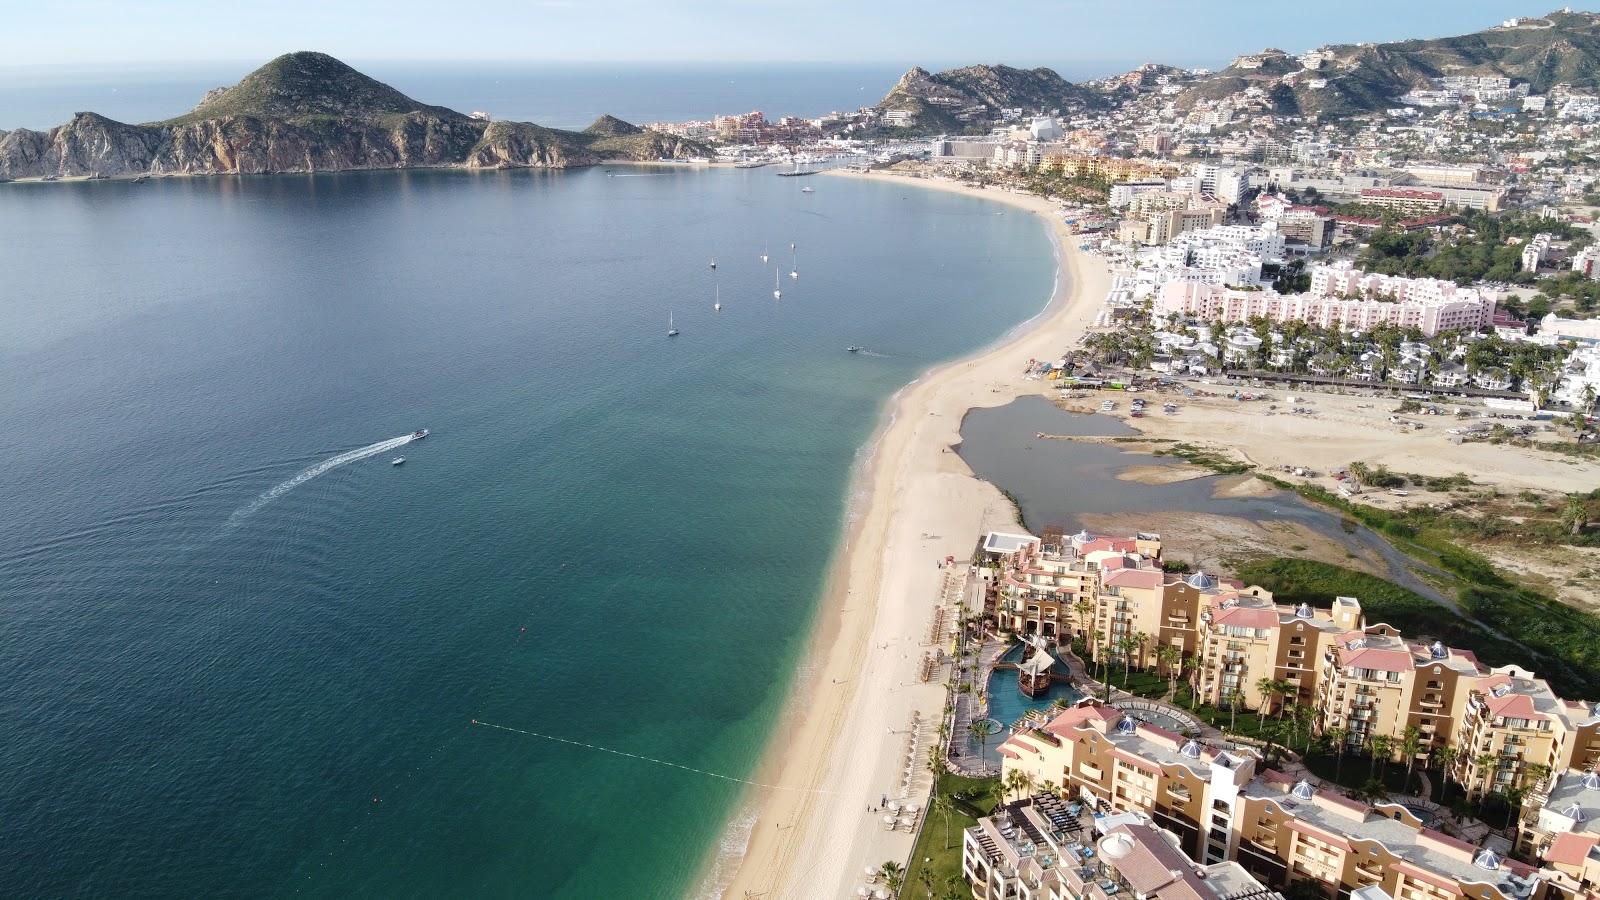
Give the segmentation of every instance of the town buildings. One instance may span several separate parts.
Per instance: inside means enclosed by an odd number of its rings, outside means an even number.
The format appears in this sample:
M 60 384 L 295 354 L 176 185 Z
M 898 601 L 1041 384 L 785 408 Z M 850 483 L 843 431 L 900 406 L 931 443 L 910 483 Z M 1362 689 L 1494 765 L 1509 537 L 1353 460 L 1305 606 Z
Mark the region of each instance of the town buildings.
M 1308 712 L 1318 732 L 1338 731 L 1353 748 L 1371 746 L 1373 738 L 1412 739 L 1419 759 L 1447 746 L 1456 748 L 1455 780 L 1477 795 L 1530 786 L 1546 774 L 1600 765 L 1600 710 L 1594 704 L 1563 700 L 1531 672 L 1515 666 L 1486 667 L 1469 651 L 1407 639 L 1389 624 L 1368 621 L 1358 597 L 1331 597 L 1328 608 L 1276 604 L 1270 592 L 1202 573 L 1170 574 L 1161 569 L 1159 535 L 1107 538 L 1082 532 L 1036 543 L 1012 541 L 996 585 L 995 620 L 1004 631 L 1077 645 L 1088 659 L 1149 669 L 1185 679 L 1201 702 L 1273 712 L 1288 704 Z
M 1095 812 L 1096 830 L 1112 836 L 1141 825 L 1163 838 L 1165 850 L 1155 864 L 1137 864 L 1138 871 L 1161 873 L 1169 885 L 1188 872 L 1204 883 L 1213 867 L 1237 865 L 1262 893 L 1309 880 L 1324 897 L 1369 896 L 1374 889 L 1404 900 L 1544 900 L 1546 881 L 1534 867 L 1430 829 L 1407 808 L 1396 804 L 1370 805 L 1264 767 L 1254 752 L 1213 747 L 1132 718 L 1095 700 L 1085 700 L 1038 727 L 1017 731 L 1001 745 L 1003 780 L 1014 776 L 1040 790 L 1030 802 L 1012 804 L 963 833 L 963 870 L 977 898 L 1054 897 L 1109 899 L 1115 892 L 1093 892 L 1080 849 L 1081 819 Z M 1116 848 L 1112 866 L 1129 855 Z M 1106 837 L 1095 848 L 1106 856 Z

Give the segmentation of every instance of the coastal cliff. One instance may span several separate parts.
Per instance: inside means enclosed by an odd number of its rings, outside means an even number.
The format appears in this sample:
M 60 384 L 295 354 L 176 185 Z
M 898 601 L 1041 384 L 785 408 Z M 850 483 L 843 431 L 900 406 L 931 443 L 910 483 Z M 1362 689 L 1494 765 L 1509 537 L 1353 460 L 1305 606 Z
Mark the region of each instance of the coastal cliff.
M 0 178 L 190 174 L 254 174 L 413 167 L 548 168 L 591 165 L 610 160 L 686 159 L 708 155 L 708 148 L 695 142 L 641 129 L 606 115 L 582 133 L 548 128 L 530 123 L 481 121 L 446 108 L 422 104 L 322 53 L 301 52 L 278 57 L 231 88 L 212 90 L 192 112 L 167 121 L 134 125 L 86 111 L 48 132 L 20 129 L 0 133 Z

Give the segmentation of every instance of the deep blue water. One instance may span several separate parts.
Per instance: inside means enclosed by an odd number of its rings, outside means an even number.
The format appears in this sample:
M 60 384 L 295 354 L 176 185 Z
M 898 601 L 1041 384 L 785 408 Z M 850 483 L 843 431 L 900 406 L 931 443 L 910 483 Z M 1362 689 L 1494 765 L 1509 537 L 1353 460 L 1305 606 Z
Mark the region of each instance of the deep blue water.
M 815 178 L 815 195 L 761 171 L 629 170 L 558 172 L 421 172 L 0 186 L 0 600 L 0 882 L 11 896 L 669 896 L 690 890 L 739 797 L 736 784 L 471 723 L 473 717 L 739 776 L 753 768 L 784 697 L 845 517 L 848 474 L 888 395 L 933 363 L 979 348 L 1042 307 L 1054 272 L 1042 223 L 971 199 L 892 185 Z M 324 460 L 427 426 L 432 437 L 327 471 L 275 496 L 269 492 Z M 786 272 L 793 240 L 801 275 L 772 300 L 773 269 L 757 259 L 765 240 Z M 726 309 L 711 311 L 714 278 Z M 683 335 L 665 337 L 669 310 Z

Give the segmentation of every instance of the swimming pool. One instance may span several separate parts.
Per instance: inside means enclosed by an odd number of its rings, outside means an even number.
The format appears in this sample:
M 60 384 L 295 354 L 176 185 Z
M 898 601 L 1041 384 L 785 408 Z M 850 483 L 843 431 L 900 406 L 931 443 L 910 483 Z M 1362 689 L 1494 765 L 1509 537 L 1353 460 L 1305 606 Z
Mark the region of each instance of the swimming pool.
M 997 752 L 998 745 L 1010 734 L 1010 727 L 1028 711 L 1045 709 L 1060 700 L 1070 704 L 1085 696 L 1075 688 L 1065 683 L 1052 684 L 1047 693 L 1039 698 L 1031 698 L 1024 694 L 1018 685 L 1017 672 L 1013 669 L 991 671 L 986 687 L 989 715 L 1004 726 L 1003 730 L 990 737 L 983 751 L 984 758 L 997 763 L 1000 758 Z M 1024 645 L 1019 643 L 1008 649 L 1000 659 L 1005 662 L 1019 662 L 1023 657 Z M 977 753 L 979 748 L 977 740 L 968 735 L 968 752 Z M 1061 671 L 1066 672 L 1066 664 L 1058 662 Z

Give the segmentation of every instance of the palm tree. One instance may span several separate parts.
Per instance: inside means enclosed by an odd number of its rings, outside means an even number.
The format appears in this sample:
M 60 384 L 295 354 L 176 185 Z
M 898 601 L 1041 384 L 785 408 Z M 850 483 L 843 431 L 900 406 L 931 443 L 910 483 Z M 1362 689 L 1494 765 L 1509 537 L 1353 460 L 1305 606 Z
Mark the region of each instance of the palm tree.
M 1415 725 L 1407 725 L 1403 731 L 1399 745 L 1402 753 L 1406 759 L 1406 768 L 1404 785 L 1403 790 L 1409 790 L 1410 778 L 1415 762 L 1416 756 L 1421 752 L 1422 744 L 1419 727 Z
M 1230 731 L 1236 731 L 1236 722 L 1238 705 L 1242 695 L 1241 690 L 1236 686 L 1225 688 L 1225 698 L 1228 702 L 1230 713 Z
M 1507 814 L 1505 827 L 1509 829 L 1515 816 L 1520 812 L 1521 803 L 1527 792 L 1525 788 L 1509 784 L 1502 792 L 1503 798 L 1507 806 Z
M 1134 634 L 1127 634 L 1115 640 L 1115 648 L 1122 656 L 1124 663 L 1124 688 L 1131 677 L 1131 664 L 1134 654 L 1138 650 L 1140 642 Z
M 1170 645 L 1161 645 L 1156 652 L 1156 659 L 1159 666 L 1164 669 L 1169 679 L 1169 694 L 1175 694 L 1177 680 L 1181 673 L 1182 652 L 1178 647 Z
M 949 834 L 950 817 L 954 810 L 954 806 L 950 797 L 941 791 L 936 791 L 931 804 L 932 811 L 939 814 L 943 820 L 944 832 L 944 850 L 950 849 Z
M 971 723 L 968 728 L 979 741 L 980 745 L 980 761 L 981 763 L 988 738 L 996 732 L 997 728 L 994 722 L 988 719 L 981 719 Z
M 1045 779 L 1040 786 L 1042 791 L 1053 796 L 1059 796 L 1060 792 L 1060 788 L 1058 784 L 1052 780 Z
M 1075 613 L 1075 622 L 1078 626 L 1080 634 L 1088 634 L 1087 627 L 1091 625 L 1095 606 L 1094 601 L 1087 599 L 1082 599 L 1073 604 L 1073 609 Z
M 933 896 L 933 874 L 930 866 L 925 865 L 919 870 L 918 881 L 923 885 L 927 900 L 932 900 Z
M 1476 775 L 1475 782 L 1477 786 L 1476 792 L 1480 797 L 1488 794 L 1488 776 L 1494 769 L 1497 763 L 1497 758 L 1492 754 L 1485 753 L 1474 757 L 1472 761 Z
M 1264 676 L 1257 681 L 1256 688 L 1262 697 L 1261 712 L 1264 714 L 1270 710 L 1272 700 L 1281 690 L 1282 682 Z
M 1342 760 L 1348 736 L 1348 729 L 1341 727 L 1335 726 L 1324 729 L 1323 738 L 1331 745 L 1336 757 L 1336 782 L 1342 779 Z
M 1537 784 L 1545 779 L 1551 773 L 1551 767 L 1542 763 L 1530 763 L 1523 768 L 1526 776 L 1531 779 L 1534 784 Z
M 1396 743 L 1395 739 L 1389 735 L 1379 734 L 1373 736 L 1370 741 L 1373 768 L 1380 772 L 1385 771 L 1391 759 Z
M 891 860 L 883 863 L 878 871 L 891 891 L 898 894 L 904 883 L 905 869 L 897 862 Z
M 1439 802 L 1442 804 L 1452 777 L 1451 772 L 1454 764 L 1461 754 L 1453 745 L 1448 744 L 1435 750 L 1431 755 L 1433 760 L 1438 762 L 1441 768 L 1442 775 L 1441 782 L 1441 794 Z

